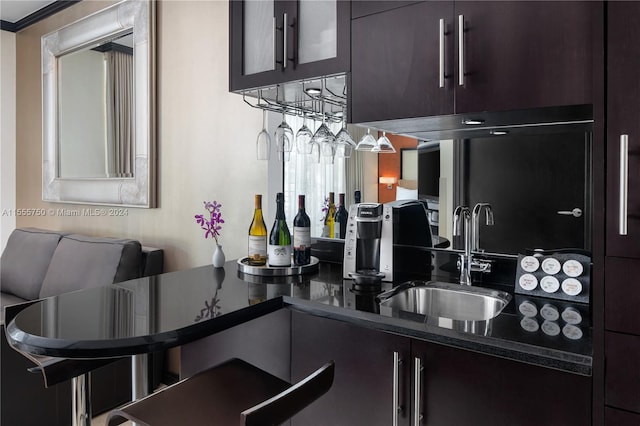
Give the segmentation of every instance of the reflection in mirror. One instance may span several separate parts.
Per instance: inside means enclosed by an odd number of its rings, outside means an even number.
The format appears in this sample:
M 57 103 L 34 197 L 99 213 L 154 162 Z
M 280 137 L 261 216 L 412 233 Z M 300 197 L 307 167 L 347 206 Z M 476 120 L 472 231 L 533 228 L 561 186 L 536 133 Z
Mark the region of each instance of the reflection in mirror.
M 43 119 L 43 201 L 133 206 L 138 207 L 155 208 L 155 2 L 146 0 L 124 0 L 46 35 L 42 37 Z
M 421 142 L 418 146 L 418 196 L 429 201 L 434 234 L 453 241 L 453 248 L 463 250 L 464 239 L 452 236 L 452 211 L 458 204 L 473 208 L 476 203 L 490 203 L 494 216 L 494 225 L 486 226 L 483 215 L 479 216 L 480 250 L 495 253 L 514 254 L 523 253 L 528 249 L 550 249 L 573 248 L 589 250 L 591 242 L 591 133 L 582 131 L 566 131 L 561 133 L 512 135 L 456 140 Z M 578 208 L 581 212 L 580 216 L 565 213 Z
M 133 177 L 134 139 L 133 116 L 134 95 L 133 88 L 133 67 L 134 57 L 132 32 L 106 41 L 95 48 L 88 48 L 63 55 L 58 58 L 58 81 L 59 93 L 58 118 L 59 128 L 58 145 L 59 155 L 58 178 L 86 178 Z

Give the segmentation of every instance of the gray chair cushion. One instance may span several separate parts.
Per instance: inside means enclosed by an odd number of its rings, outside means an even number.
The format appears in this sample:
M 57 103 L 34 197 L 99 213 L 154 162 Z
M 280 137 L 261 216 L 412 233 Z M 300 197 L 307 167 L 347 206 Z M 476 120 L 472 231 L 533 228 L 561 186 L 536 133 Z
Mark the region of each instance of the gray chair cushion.
M 54 253 L 41 288 L 40 297 L 47 297 L 86 288 L 97 287 L 140 277 L 141 247 L 140 242 L 127 239 L 97 238 L 74 234 L 64 237 L 59 243 Z
M 26 302 L 28 301 L 26 300 L 8 293 L 0 292 L 0 325 L 5 325 L 5 307 Z
M 0 260 L 0 290 L 4 293 L 9 293 L 29 301 L 38 298 L 44 278 L 57 245 L 64 234 L 54 231 L 42 230 L 34 228 L 14 229 L 8 240 Z

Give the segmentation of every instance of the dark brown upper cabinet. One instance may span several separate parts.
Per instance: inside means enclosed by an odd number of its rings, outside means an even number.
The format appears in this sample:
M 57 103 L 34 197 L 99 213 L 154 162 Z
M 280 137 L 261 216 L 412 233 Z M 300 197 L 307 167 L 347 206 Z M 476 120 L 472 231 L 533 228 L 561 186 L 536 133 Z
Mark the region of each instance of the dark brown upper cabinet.
M 230 5 L 230 58 L 230 91 L 238 91 L 292 81 L 348 72 L 350 65 L 350 2 L 345 0 L 310 0 L 288 1 L 284 0 L 268 1 L 246 0 L 231 0 Z
M 356 123 L 394 119 L 489 111 L 503 111 L 554 106 L 592 104 L 592 69 L 593 21 L 597 12 L 594 2 L 473 2 L 450 2 L 428 1 L 357 18 L 352 21 L 351 121 Z
M 637 71 L 640 66 L 640 47 L 637 42 L 640 38 L 640 2 L 608 2 L 607 73 L 607 216 L 606 243 L 606 255 L 612 256 L 640 258 L 640 122 L 638 118 L 640 111 L 640 80 L 637 75 Z

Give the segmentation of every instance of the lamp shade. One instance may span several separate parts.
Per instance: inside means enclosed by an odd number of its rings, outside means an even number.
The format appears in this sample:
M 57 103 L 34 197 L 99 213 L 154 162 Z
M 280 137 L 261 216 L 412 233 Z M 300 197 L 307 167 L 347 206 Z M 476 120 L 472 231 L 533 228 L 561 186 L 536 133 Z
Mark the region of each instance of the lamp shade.
M 397 178 L 395 177 L 379 177 L 379 183 L 381 184 L 392 185 L 397 183 Z

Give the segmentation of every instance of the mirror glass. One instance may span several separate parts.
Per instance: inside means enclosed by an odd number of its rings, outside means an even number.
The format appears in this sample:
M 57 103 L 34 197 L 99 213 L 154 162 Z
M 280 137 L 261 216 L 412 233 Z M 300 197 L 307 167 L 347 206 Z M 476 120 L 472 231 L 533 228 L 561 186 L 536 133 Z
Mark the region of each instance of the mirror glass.
M 43 94 L 43 201 L 113 205 L 150 208 L 155 206 L 155 3 L 147 0 L 125 0 L 59 29 L 42 37 Z
M 59 131 L 58 142 L 59 162 L 58 173 L 60 178 L 88 178 L 133 177 L 134 144 L 133 109 L 134 104 L 133 75 L 134 52 L 132 31 L 112 40 L 108 40 L 96 47 L 82 49 L 58 57 L 58 117 Z
M 524 253 L 528 249 L 552 249 L 571 248 L 591 250 L 591 133 L 582 131 L 565 131 L 556 133 L 544 133 L 479 137 L 470 139 L 417 142 L 415 150 L 417 154 L 417 179 L 411 179 L 414 165 L 405 163 L 405 159 L 413 158 L 413 149 L 403 149 L 401 167 L 398 171 L 399 180 L 396 194 L 400 199 L 406 188 L 416 185 L 419 198 L 428 199 L 434 233 L 450 241 L 454 249 L 464 249 L 463 238 L 453 236 L 453 211 L 457 205 L 468 206 L 471 210 L 478 203 L 489 203 L 494 216 L 494 225 L 486 226 L 486 214 L 483 210 L 478 217 L 481 251 L 506 254 Z

